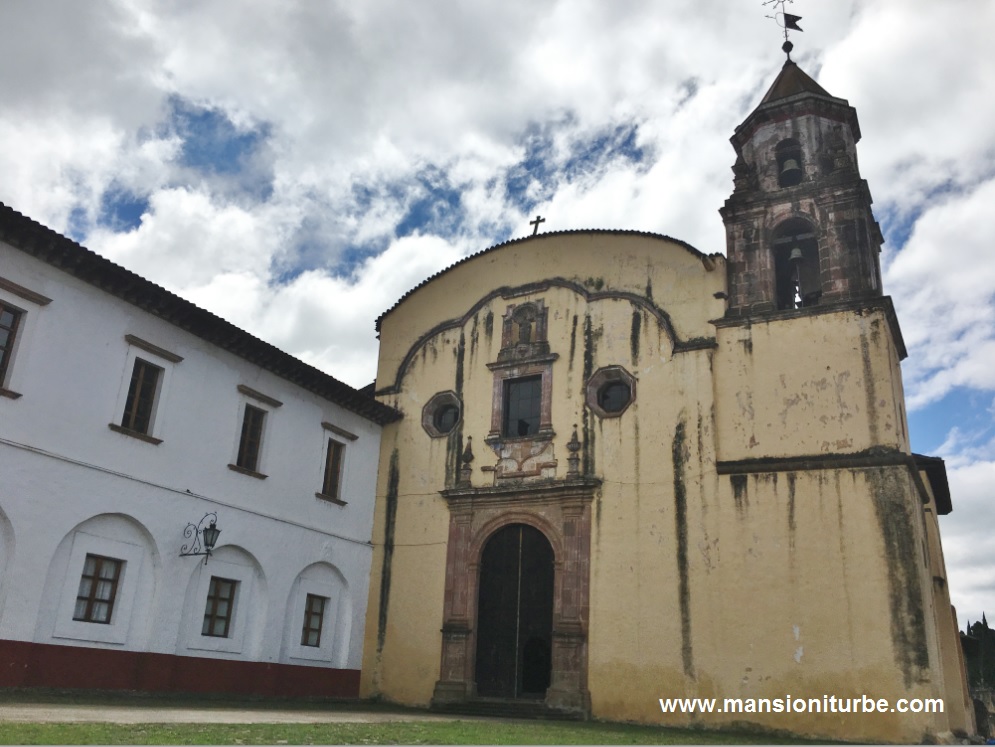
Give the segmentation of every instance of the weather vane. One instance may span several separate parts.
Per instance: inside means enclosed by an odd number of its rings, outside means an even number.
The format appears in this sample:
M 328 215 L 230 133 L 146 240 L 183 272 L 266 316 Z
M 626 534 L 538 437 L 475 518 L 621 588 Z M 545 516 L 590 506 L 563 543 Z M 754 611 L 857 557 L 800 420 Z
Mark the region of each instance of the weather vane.
M 781 48 L 786 54 L 789 61 L 791 60 L 790 55 L 793 46 L 788 37 L 788 30 L 803 31 L 798 24 L 802 17 L 788 13 L 784 9 L 787 2 L 793 4 L 794 0 L 764 0 L 763 6 L 771 6 L 775 9 L 773 15 L 765 16 L 774 20 L 783 29 L 784 37 L 784 43 Z

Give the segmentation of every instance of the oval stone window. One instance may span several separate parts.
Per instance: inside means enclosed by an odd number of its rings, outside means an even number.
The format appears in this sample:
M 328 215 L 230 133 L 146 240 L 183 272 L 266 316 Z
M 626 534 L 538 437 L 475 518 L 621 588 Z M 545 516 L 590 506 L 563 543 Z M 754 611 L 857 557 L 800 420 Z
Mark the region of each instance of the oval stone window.
M 635 400 L 637 395 L 636 378 L 621 366 L 614 365 L 604 367 L 595 372 L 588 381 L 586 387 L 586 404 L 595 414 L 602 418 L 616 418 L 621 416 Z
M 422 411 L 422 426 L 430 437 L 437 438 L 445 436 L 452 432 L 460 422 L 462 417 L 462 402 L 455 392 L 447 391 L 437 393 L 427 402 Z

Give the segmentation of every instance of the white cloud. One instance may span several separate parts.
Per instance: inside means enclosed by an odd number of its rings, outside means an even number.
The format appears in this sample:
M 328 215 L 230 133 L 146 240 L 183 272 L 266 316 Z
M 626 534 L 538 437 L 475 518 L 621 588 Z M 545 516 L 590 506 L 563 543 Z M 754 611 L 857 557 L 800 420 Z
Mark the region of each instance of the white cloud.
M 957 385 L 995 391 L 995 264 L 992 260 L 991 238 L 995 233 L 995 182 L 994 178 L 966 192 L 950 194 L 926 209 L 916 223 L 908 242 L 887 267 L 885 285 L 894 295 L 905 338 L 914 353 L 905 364 L 910 408 L 914 409 L 941 397 Z

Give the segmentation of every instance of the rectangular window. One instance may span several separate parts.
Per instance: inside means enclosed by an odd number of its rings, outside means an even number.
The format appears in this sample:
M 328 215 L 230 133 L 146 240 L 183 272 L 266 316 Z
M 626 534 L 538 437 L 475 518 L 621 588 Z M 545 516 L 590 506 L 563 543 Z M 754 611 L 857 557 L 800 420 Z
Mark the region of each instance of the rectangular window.
M 246 470 L 257 471 L 262 436 L 263 424 L 266 412 L 259 408 L 246 404 L 244 413 L 239 447 L 236 465 Z
M 320 643 L 325 608 L 328 598 L 307 593 L 301 642 L 301 646 L 319 647 Z
M 340 480 L 344 450 L 344 445 L 329 438 L 326 456 L 325 471 L 322 492 L 323 496 L 339 499 Z
M 121 425 L 126 429 L 149 435 L 151 427 L 159 381 L 164 369 L 136 357 Z
M 73 619 L 79 621 L 107 624 L 111 623 L 111 618 L 123 561 L 91 554 L 86 554 L 84 567 L 79 586 Z
M 534 435 L 538 433 L 541 416 L 542 390 L 542 376 L 535 376 L 518 379 L 510 379 L 504 382 L 503 423 L 503 435 L 513 437 Z
M 211 577 L 202 630 L 202 636 L 221 637 L 227 638 L 229 633 L 238 581 L 216 577 Z
M 6 304 L 0 303 L 0 387 L 4 384 L 8 367 L 12 354 L 15 339 L 22 312 Z

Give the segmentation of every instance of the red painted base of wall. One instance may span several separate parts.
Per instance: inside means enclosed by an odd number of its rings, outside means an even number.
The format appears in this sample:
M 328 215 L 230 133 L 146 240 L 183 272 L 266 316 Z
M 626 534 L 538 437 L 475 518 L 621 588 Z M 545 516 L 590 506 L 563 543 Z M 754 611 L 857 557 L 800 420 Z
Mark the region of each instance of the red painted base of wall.
M 259 662 L 235 661 L 219 659 L 0 640 L 0 687 L 32 687 L 224 693 L 278 697 L 307 697 L 358 698 L 360 671 Z

